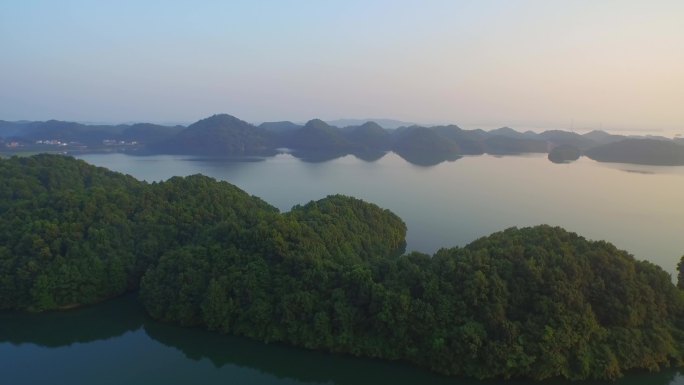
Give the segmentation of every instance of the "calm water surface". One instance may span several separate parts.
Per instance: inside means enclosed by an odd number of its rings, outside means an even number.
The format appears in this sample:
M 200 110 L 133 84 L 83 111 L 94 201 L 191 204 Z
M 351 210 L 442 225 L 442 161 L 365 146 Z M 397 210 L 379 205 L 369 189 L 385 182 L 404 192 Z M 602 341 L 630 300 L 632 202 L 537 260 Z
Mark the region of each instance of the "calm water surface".
M 684 204 L 684 168 L 601 164 L 584 159 L 569 165 L 554 165 L 541 156 L 496 158 L 488 156 L 472 157 L 427 168 L 410 165 L 392 153 L 371 164 L 349 156 L 325 163 L 305 163 L 286 154 L 251 163 L 177 156 L 136 157 L 118 154 L 80 156 L 86 161 L 150 181 L 163 180 L 173 176 L 200 173 L 231 182 L 285 211 L 293 206 L 334 193 L 353 195 L 390 209 L 402 217 L 408 225 L 408 249 L 431 253 L 443 246 L 463 245 L 479 237 L 514 225 L 523 226 L 545 223 L 559 225 L 593 239 L 606 239 L 641 258 L 650 260 L 671 272 L 684 251 Z M 503 382 L 484 382 L 446 378 L 401 364 L 330 355 L 156 323 L 148 319 L 133 296 L 126 296 L 94 307 L 67 312 L 36 315 L 0 313 L 0 371 L 3 384 L 411 384 L 489 385 Z M 614 385 L 684 385 L 684 374 L 671 370 L 655 374 L 632 374 Z M 584 382 L 572 384 L 598 384 L 602 382 Z M 545 382 L 556 385 L 567 382 Z
M 128 295 L 94 307 L 67 312 L 35 315 L 11 313 L 0 313 L 0 369 L 3 384 L 14 385 L 55 384 L 124 384 L 128 385 L 177 384 L 265 384 L 410 385 L 491 385 L 505 383 L 501 381 L 478 381 L 447 378 L 401 364 L 320 353 L 278 345 L 269 345 L 241 338 L 176 327 L 155 322 L 147 318 L 134 296 Z M 617 382 L 575 382 L 548 381 L 534 384 L 551 385 L 593 385 L 604 384 L 627 385 L 684 385 L 684 375 L 672 370 L 652 374 L 633 374 Z M 508 385 L 522 385 L 526 382 L 504 382 Z

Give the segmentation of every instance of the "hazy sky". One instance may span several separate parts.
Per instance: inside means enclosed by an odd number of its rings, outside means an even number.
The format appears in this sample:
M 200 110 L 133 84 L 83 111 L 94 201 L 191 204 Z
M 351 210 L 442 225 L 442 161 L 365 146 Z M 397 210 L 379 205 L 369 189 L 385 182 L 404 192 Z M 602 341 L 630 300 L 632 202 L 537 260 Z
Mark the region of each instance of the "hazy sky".
M 684 130 L 684 1 L 551 1 L 397 1 L 283 1 L 67 1 L 3 0 L 0 4 L 0 120 L 49 119 L 106 122 L 146 121 L 161 122 L 189 122 L 223 111 L 249 121 L 331 119 L 346 117 L 385 117 L 425 123 L 452 122 L 466 127 L 569 128 L 574 119 L 574 127 Z

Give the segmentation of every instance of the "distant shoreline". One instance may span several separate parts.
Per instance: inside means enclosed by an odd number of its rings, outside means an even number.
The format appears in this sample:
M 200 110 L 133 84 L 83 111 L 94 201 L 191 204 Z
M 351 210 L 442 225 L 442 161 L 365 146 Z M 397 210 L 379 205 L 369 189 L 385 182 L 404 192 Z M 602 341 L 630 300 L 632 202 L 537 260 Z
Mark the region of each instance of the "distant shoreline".
M 266 122 L 256 126 L 224 113 L 206 118 L 187 126 L 164 126 L 147 123 L 127 125 L 89 125 L 51 120 L 44 122 L 14 122 L 0 121 L 0 153 L 22 155 L 40 153 L 82 154 L 120 152 L 134 155 L 177 154 L 232 158 L 274 156 L 285 148 L 296 157 L 311 162 L 320 162 L 351 154 L 366 161 L 377 160 L 389 151 L 393 151 L 409 162 L 421 166 L 429 166 L 471 155 L 516 155 L 528 153 L 545 153 L 554 163 L 567 163 L 584 156 L 600 162 L 613 162 L 646 165 L 673 166 L 684 165 L 684 138 L 673 132 L 672 138 L 652 134 L 664 133 L 664 130 L 620 131 L 632 133 L 640 132 L 646 135 L 622 135 L 596 130 L 580 134 L 575 131 L 552 130 L 520 132 L 508 127 L 485 131 L 480 129 L 470 130 L 451 125 L 425 127 L 416 125 L 388 129 L 375 122 L 360 120 L 339 120 L 339 124 L 350 123 L 362 124 L 339 127 L 315 118 L 304 125 L 286 121 Z

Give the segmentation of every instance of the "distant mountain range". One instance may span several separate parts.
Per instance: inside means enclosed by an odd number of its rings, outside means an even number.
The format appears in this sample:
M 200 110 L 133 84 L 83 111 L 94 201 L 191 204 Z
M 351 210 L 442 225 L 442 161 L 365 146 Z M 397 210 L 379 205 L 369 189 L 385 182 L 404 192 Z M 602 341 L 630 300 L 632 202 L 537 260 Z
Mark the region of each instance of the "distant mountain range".
M 86 145 L 98 145 L 107 140 L 138 141 L 146 143 L 152 143 L 167 139 L 177 134 L 186 128 L 182 126 L 167 126 L 145 123 L 114 125 L 88 125 L 79 123 L 53 120 L 42 122 L 23 121 L 17 122 L 0 121 L 0 138 L 7 140 L 11 139 L 26 143 L 34 142 L 40 140 L 58 140 L 66 142 L 75 142 Z
M 395 129 L 401 127 L 406 127 L 416 125 L 416 123 L 390 119 L 376 118 L 371 118 L 367 119 L 338 119 L 334 120 L 326 121 L 329 125 L 339 127 L 360 126 L 366 123 L 371 122 L 375 123 L 386 129 Z
M 22 151 L 50 151 L 57 144 L 61 151 L 70 152 L 123 151 L 142 154 L 186 154 L 225 157 L 258 156 L 273 155 L 286 148 L 296 156 L 307 161 L 322 161 L 350 154 L 369 161 L 378 159 L 391 150 L 411 163 L 427 166 L 458 159 L 463 156 L 484 154 L 509 155 L 528 153 L 549 153 L 549 160 L 559 163 L 572 161 L 583 155 L 597 161 L 660 165 L 684 165 L 684 142 L 683 138 L 643 137 L 615 135 L 602 131 L 594 131 L 584 134 L 558 130 L 551 130 L 538 133 L 530 131 L 520 132 L 508 127 L 488 131 L 480 130 L 465 130 L 455 125 L 432 126 L 404 125 L 390 130 L 383 123 L 395 126 L 404 122 L 384 120 L 377 122 L 361 120 L 339 120 L 340 124 L 355 123 L 340 127 L 316 118 L 302 125 L 287 121 L 263 123 L 256 126 L 228 114 L 217 114 L 187 126 L 166 126 L 143 123 L 128 125 L 92 125 L 52 120 L 44 122 L 16 122 L 0 121 L 0 148 L 3 152 Z

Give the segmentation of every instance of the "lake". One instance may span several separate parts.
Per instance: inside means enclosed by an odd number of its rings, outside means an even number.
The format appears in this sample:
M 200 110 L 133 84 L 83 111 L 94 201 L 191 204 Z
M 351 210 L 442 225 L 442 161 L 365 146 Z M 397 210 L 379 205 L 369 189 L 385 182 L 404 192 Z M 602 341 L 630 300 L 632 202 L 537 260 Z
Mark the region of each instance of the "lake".
M 285 211 L 296 205 L 336 193 L 355 196 L 390 209 L 404 219 L 408 226 L 407 249 L 431 253 L 441 247 L 463 245 L 479 237 L 508 227 L 546 224 L 559 225 L 592 239 L 605 239 L 643 259 L 650 260 L 672 273 L 684 249 L 684 207 L 681 203 L 684 190 L 684 167 L 654 167 L 597 163 L 584 158 L 572 164 L 554 165 L 541 155 L 497 158 L 490 156 L 469 157 L 431 167 L 414 166 L 392 153 L 375 162 L 366 162 L 349 156 L 322 163 L 306 163 L 286 154 L 254 161 L 231 161 L 182 156 L 159 156 L 139 157 L 120 154 L 96 154 L 79 156 L 88 162 L 153 182 L 174 176 L 200 173 L 230 182 Z M 2 383 L 13 384 L 220 384 L 435 384 L 484 385 L 502 383 L 447 378 L 401 364 L 326 354 L 161 324 L 147 318 L 132 294 L 91 308 L 37 315 L 8 312 L 0 313 L 0 368 Z M 654 374 L 632 374 L 614 384 L 684 385 L 684 374 L 670 370 Z M 596 384 L 602 382 L 583 382 L 574 384 Z M 544 382 L 555 385 L 567 382 Z

